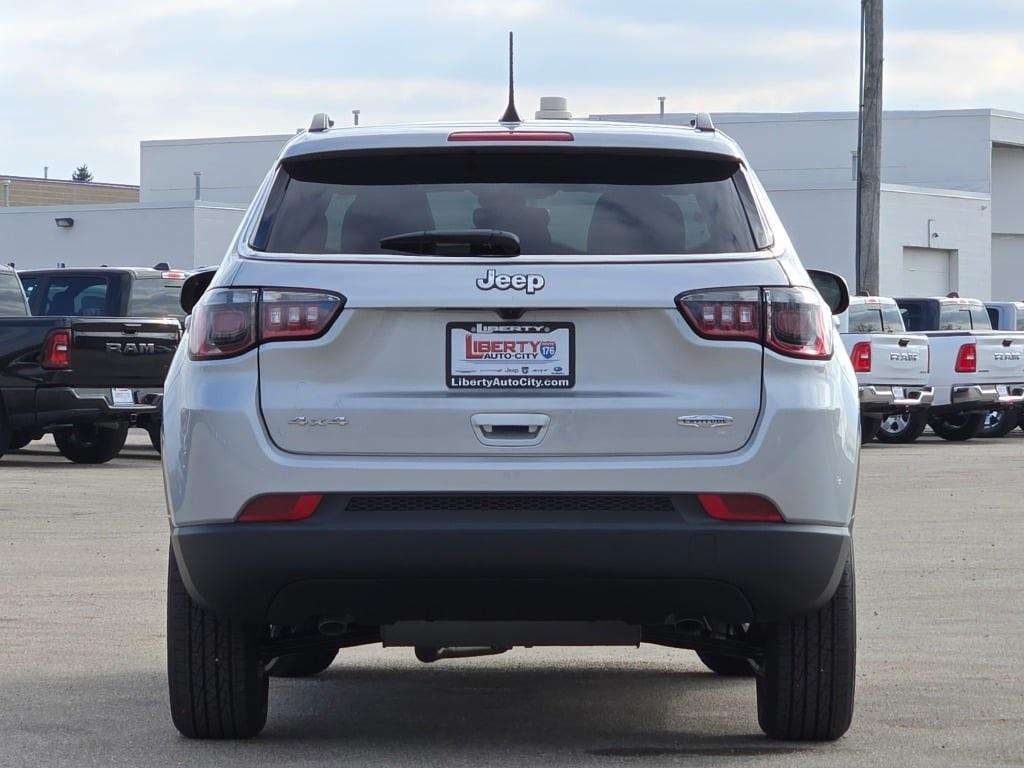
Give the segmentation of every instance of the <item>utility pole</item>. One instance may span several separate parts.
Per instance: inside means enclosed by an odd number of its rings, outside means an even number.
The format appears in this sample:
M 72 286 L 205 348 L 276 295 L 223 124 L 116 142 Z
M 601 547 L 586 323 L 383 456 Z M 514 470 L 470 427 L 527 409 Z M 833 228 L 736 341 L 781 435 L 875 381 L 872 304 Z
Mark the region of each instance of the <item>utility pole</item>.
M 860 93 L 858 131 L 856 259 L 856 289 L 876 296 L 879 290 L 879 241 L 882 121 L 883 43 L 883 0 L 861 0 L 861 38 Z

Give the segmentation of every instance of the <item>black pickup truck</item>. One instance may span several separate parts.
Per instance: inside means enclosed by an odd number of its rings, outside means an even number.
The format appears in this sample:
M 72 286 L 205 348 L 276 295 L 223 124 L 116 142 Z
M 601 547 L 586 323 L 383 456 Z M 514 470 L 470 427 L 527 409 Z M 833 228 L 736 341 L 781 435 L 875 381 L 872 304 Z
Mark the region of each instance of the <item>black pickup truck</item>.
M 129 427 L 147 428 L 154 446 L 158 448 L 164 378 L 181 336 L 182 310 L 178 301 L 186 273 L 163 269 L 109 268 L 33 270 L 18 274 L 5 266 L 0 269 L 0 454 L 23 446 L 51 431 L 58 448 L 67 459 L 81 463 L 102 463 L 115 457 L 123 446 Z

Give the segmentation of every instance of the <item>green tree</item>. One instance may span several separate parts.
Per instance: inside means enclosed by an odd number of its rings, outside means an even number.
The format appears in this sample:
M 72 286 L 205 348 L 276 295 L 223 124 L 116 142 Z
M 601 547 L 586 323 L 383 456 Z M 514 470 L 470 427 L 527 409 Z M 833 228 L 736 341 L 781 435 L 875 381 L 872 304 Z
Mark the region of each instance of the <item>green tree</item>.
M 90 171 L 87 164 L 83 164 L 77 167 L 71 178 L 72 181 L 77 182 L 91 182 L 93 179 L 93 175 Z

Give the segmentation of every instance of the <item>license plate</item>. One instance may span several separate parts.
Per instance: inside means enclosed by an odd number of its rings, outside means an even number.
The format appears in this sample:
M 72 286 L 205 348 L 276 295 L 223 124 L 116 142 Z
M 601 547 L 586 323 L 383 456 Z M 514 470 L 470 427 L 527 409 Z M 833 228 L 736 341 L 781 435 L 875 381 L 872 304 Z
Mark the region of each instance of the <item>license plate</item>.
M 448 322 L 446 329 L 446 359 L 447 387 L 454 389 L 569 389 L 575 385 L 574 356 L 575 329 L 571 322 L 537 322 L 524 323 L 482 322 Z
M 111 391 L 111 397 L 113 405 L 134 405 L 134 400 L 133 391 L 129 388 L 113 388 Z

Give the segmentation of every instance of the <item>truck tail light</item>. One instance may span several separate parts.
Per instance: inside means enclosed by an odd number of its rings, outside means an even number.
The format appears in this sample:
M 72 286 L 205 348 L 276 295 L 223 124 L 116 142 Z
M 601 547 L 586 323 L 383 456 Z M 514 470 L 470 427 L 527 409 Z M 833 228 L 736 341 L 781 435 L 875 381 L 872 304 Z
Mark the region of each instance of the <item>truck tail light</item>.
M 698 494 L 698 499 L 706 514 L 716 520 L 740 522 L 785 522 L 777 508 L 771 501 L 763 497 L 751 494 Z
M 535 131 L 519 130 L 515 131 L 505 130 L 494 130 L 490 131 L 458 131 L 450 133 L 446 139 L 450 142 L 483 142 L 487 141 L 510 142 L 570 142 L 574 141 L 574 135 L 567 131 Z
M 47 369 L 68 369 L 70 365 L 71 332 L 67 330 L 53 330 L 48 334 L 44 347 L 44 352 L 41 365 Z
M 855 344 L 851 352 L 851 358 L 853 365 L 854 371 L 858 373 L 871 373 L 872 357 L 871 343 L 867 341 L 863 341 Z
M 270 494 L 256 497 L 249 501 L 238 517 L 236 522 L 286 522 L 303 520 L 312 516 L 322 501 L 322 494 Z
M 955 364 L 955 371 L 958 373 L 977 373 L 977 352 L 975 343 L 965 343 L 959 349 Z
M 323 292 L 297 290 L 217 289 L 208 292 L 194 309 L 189 337 L 189 356 L 197 360 L 226 358 L 241 354 L 254 348 L 261 342 L 310 339 L 323 335 L 345 303 L 340 296 Z
M 695 332 L 703 338 L 757 342 L 785 356 L 807 359 L 829 359 L 832 354 L 832 332 L 828 310 L 815 290 L 807 288 L 772 287 L 768 288 L 731 289 L 691 292 L 676 297 L 677 306 Z

